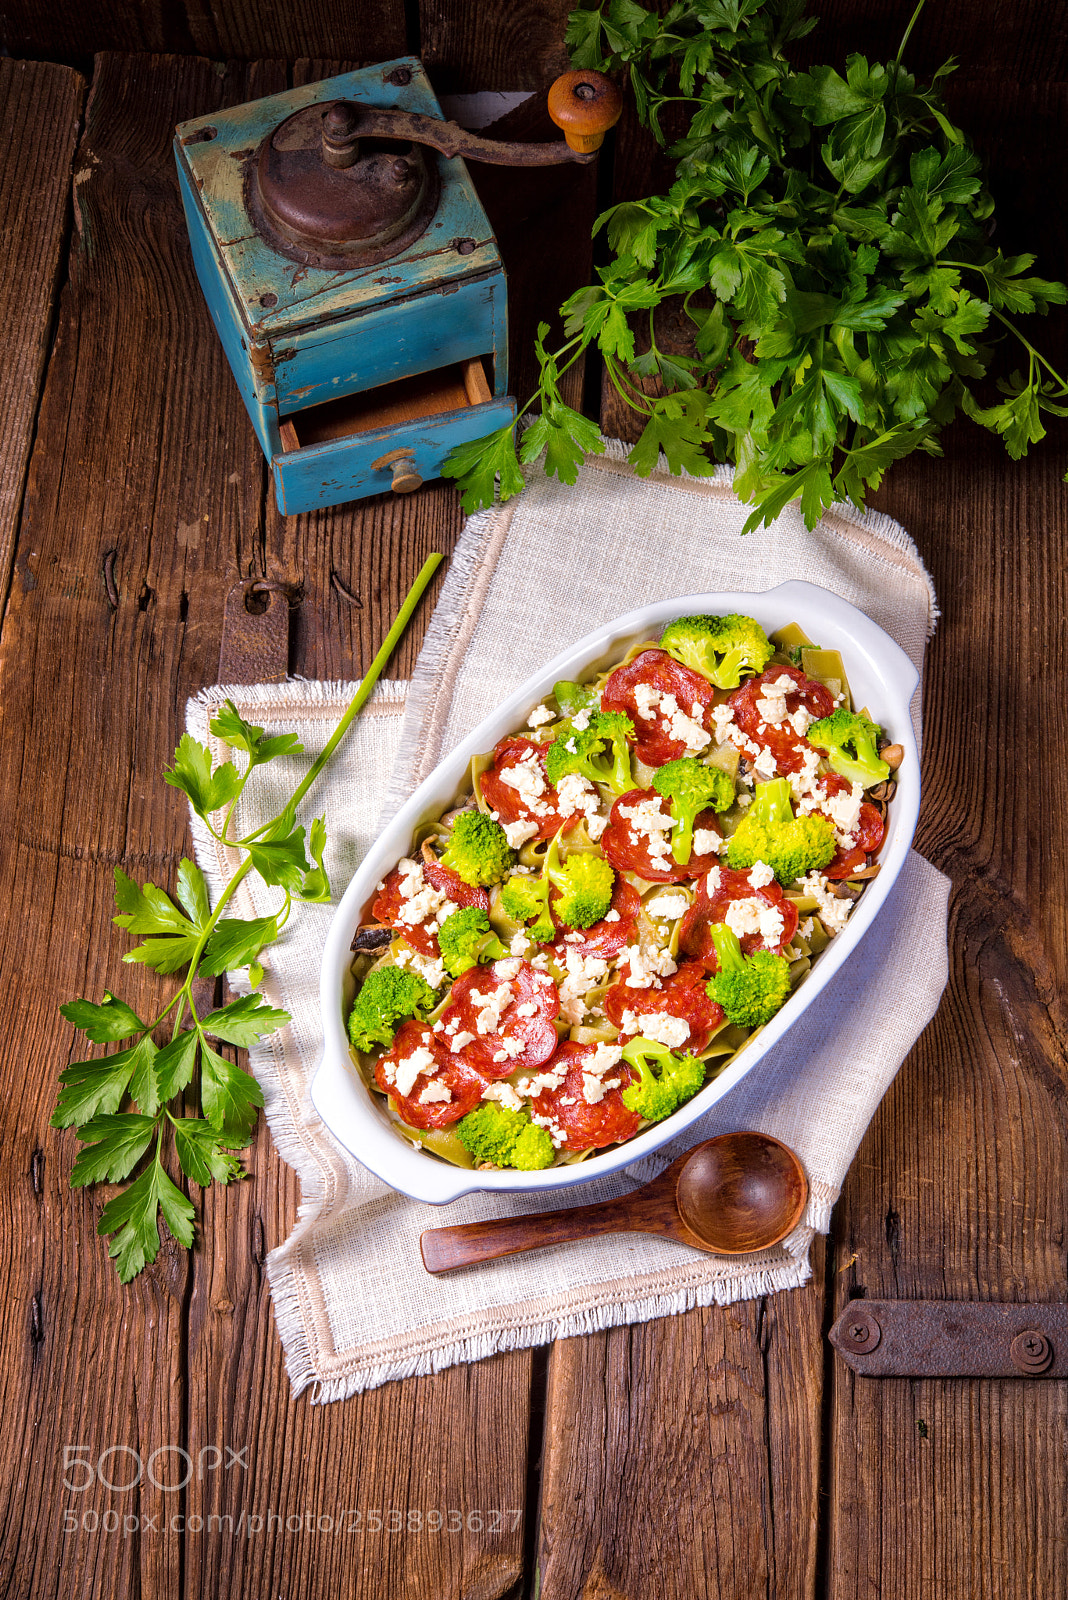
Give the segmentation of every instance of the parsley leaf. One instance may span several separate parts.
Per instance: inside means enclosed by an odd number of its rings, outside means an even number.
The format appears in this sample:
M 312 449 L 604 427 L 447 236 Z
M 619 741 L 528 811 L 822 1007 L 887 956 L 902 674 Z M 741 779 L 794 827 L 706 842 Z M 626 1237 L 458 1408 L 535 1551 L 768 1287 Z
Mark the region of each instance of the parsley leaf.
M 160 1244 L 157 1216 L 160 1211 L 176 1241 L 188 1248 L 193 1242 L 194 1207 L 165 1173 L 157 1154 L 156 1158 L 139 1178 L 104 1207 L 98 1225 L 99 1235 L 116 1234 L 108 1252 L 115 1261 L 121 1283 L 128 1282 L 157 1257 Z
M 283 1010 L 271 1008 L 259 995 L 252 994 L 240 997 L 224 1007 L 200 1019 L 200 1026 L 203 1031 L 229 1043 L 245 1047 L 274 1032 L 290 1019 L 290 1014 Z
M 97 1005 L 81 998 L 60 1006 L 61 1014 L 75 1026 L 85 1032 L 92 1042 L 113 1042 L 146 1030 L 147 1026 L 128 1005 L 109 991 L 105 990 L 103 1003 Z
M 201 1049 L 202 1083 L 201 1092 L 202 1105 L 208 1120 L 217 1131 L 233 1140 L 233 1148 L 244 1147 L 249 1141 L 258 1110 L 264 1104 L 262 1092 L 255 1078 L 202 1042 Z
M 213 769 L 210 751 L 187 733 L 182 736 L 176 752 L 173 767 L 164 772 L 164 780 L 185 793 L 198 813 L 204 817 L 228 805 L 240 792 L 243 780 L 231 762 L 226 762 Z
M 78 1137 L 91 1147 L 80 1152 L 74 1163 L 70 1179 L 72 1186 L 82 1186 L 100 1181 L 119 1182 L 128 1176 L 147 1149 L 156 1130 L 155 1115 L 123 1114 L 97 1116 L 79 1128 Z
M 208 1187 L 214 1179 L 226 1184 L 243 1175 L 240 1163 L 233 1154 L 224 1137 L 204 1119 L 195 1117 L 180 1118 L 170 1117 L 174 1133 L 175 1147 L 183 1173 L 202 1187 Z

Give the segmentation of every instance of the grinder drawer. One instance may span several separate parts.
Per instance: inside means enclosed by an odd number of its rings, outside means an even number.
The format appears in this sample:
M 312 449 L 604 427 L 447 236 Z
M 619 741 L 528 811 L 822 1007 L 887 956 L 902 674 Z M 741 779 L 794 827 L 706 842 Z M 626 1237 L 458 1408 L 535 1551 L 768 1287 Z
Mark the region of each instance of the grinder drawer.
M 486 435 L 515 420 L 515 401 L 508 396 L 494 400 L 481 360 L 467 361 L 308 408 L 282 419 L 280 430 L 283 449 L 271 459 L 278 505 L 283 514 L 293 514 L 393 489 L 404 493 L 439 475 L 444 460 L 455 446 Z

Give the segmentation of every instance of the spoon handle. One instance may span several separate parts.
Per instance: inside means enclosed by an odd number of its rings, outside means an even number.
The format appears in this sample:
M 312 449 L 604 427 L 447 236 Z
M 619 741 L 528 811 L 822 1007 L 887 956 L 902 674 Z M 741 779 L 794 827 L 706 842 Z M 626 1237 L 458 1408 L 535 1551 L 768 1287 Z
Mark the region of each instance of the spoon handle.
M 607 1233 L 626 1230 L 669 1232 L 632 1203 L 632 1196 L 626 1196 L 616 1200 L 522 1216 L 493 1219 L 423 1231 L 419 1241 L 426 1271 L 436 1274 L 510 1254 Z

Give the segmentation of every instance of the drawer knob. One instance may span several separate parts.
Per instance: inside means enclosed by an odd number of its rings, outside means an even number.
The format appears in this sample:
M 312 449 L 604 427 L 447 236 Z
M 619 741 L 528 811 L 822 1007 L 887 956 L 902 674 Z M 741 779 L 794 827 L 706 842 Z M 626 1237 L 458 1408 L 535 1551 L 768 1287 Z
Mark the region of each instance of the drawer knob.
M 413 449 L 405 448 L 390 452 L 372 463 L 372 470 L 382 470 L 390 466 L 392 473 L 392 481 L 391 488 L 394 493 L 410 493 L 421 487 L 423 480 L 415 467 Z

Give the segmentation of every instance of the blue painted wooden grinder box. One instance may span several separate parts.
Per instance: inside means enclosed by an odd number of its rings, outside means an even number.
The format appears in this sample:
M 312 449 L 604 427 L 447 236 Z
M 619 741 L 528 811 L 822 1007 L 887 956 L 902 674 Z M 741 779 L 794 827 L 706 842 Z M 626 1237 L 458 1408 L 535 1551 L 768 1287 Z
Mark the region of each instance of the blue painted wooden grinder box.
M 418 58 L 409 57 L 305 86 L 178 125 L 175 154 L 196 271 L 210 311 L 272 473 L 280 510 L 291 514 L 391 490 L 405 492 L 436 476 L 453 446 L 488 434 L 514 419 L 515 402 L 508 394 L 506 282 L 495 240 L 459 150 L 478 159 L 517 164 L 589 159 L 618 112 L 618 91 L 594 74 L 569 74 L 551 93 L 569 97 L 560 115 L 569 145 L 511 146 L 477 138 L 441 120 L 440 108 Z M 594 98 L 599 136 L 582 132 Z M 579 132 L 567 126 L 572 108 L 578 113 Z

